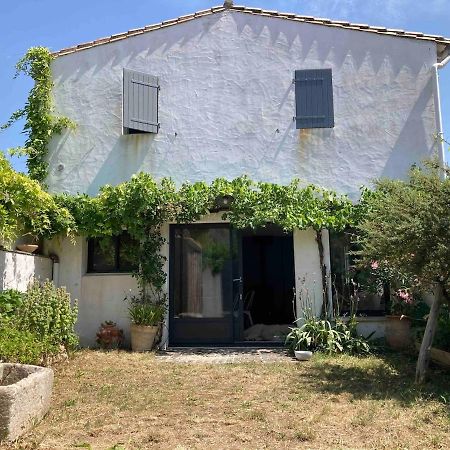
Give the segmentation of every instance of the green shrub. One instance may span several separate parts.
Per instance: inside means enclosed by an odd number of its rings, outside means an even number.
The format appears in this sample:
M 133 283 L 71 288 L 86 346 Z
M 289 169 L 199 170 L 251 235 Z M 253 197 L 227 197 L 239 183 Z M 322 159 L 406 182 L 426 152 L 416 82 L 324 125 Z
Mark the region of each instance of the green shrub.
M 35 333 L 27 330 L 19 329 L 15 323 L 11 320 L 3 319 L 0 322 L 0 361 L 6 361 L 11 363 L 34 364 L 41 364 L 46 356 L 55 354 L 59 351 L 59 347 L 53 344 Z
M 70 295 L 64 288 L 56 288 L 52 282 L 48 281 L 41 284 L 36 279 L 29 285 L 22 304 L 17 313 L 17 319 L 20 329 L 29 331 L 35 333 L 44 340 L 56 345 L 64 345 L 67 349 L 74 348 L 78 343 L 78 338 L 74 331 L 74 326 L 77 319 L 77 305 L 71 306 Z
M 358 335 L 356 331 L 356 321 L 354 317 L 350 318 L 348 322 L 345 322 L 340 319 L 333 323 L 331 321 L 314 317 L 308 317 L 301 327 L 292 328 L 286 339 L 285 344 L 292 355 L 297 350 L 319 351 L 329 353 L 369 354 L 370 347 L 366 339 Z
M 23 301 L 24 295 L 23 293 L 18 291 L 14 289 L 8 289 L 0 292 L 0 317 L 9 317 L 15 314 L 17 310 L 21 305 Z

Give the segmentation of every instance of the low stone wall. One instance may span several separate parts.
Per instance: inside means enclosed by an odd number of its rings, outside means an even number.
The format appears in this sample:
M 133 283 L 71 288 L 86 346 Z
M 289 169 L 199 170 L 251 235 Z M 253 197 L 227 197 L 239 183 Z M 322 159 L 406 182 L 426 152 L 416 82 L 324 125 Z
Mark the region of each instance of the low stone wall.
M 14 440 L 27 431 L 38 421 L 42 419 L 49 409 L 54 377 L 52 369 L 29 365 L 13 364 L 0 364 L 0 440 L 6 440 L 10 441 Z
M 0 250 L 0 291 L 7 289 L 16 289 L 22 291 L 26 291 L 28 284 L 33 277 L 43 280 L 48 279 L 52 280 L 53 264 L 51 259 L 44 256 L 15 251 Z

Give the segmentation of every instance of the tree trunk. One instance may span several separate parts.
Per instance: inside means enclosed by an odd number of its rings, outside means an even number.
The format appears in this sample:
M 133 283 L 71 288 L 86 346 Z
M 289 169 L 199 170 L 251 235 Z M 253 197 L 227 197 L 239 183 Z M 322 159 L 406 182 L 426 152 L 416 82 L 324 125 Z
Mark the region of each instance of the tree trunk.
M 328 296 L 327 272 L 327 268 L 324 261 L 324 250 L 322 238 L 322 233 L 320 229 L 320 231 L 316 230 L 316 240 L 318 245 L 319 259 L 321 270 L 322 291 L 323 297 L 321 313 L 321 317 L 328 318 L 331 312 L 329 307 Z
M 416 383 L 422 383 L 424 382 L 429 363 L 431 347 L 432 347 L 433 340 L 437 326 L 439 313 L 443 300 L 443 288 L 441 284 L 437 284 L 435 291 L 435 297 L 431 306 L 423 338 L 421 345 L 416 368 Z

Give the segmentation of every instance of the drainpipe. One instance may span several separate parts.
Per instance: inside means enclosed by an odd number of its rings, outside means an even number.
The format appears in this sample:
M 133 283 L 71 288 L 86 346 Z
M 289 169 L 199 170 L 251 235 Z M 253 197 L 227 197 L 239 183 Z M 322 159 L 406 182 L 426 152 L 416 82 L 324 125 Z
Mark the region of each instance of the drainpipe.
M 53 284 L 57 287 L 59 287 L 59 268 L 60 270 L 59 258 L 58 256 L 54 254 L 50 254 L 49 257 L 52 261 L 52 278 Z
M 444 60 L 439 63 L 433 64 L 434 77 L 434 92 L 435 104 L 436 122 L 437 134 L 439 150 L 439 159 L 441 164 L 444 165 L 445 159 L 445 147 L 443 139 L 444 138 L 443 131 L 442 118 L 440 98 L 439 79 L 438 70 L 443 68 L 450 60 L 450 54 Z

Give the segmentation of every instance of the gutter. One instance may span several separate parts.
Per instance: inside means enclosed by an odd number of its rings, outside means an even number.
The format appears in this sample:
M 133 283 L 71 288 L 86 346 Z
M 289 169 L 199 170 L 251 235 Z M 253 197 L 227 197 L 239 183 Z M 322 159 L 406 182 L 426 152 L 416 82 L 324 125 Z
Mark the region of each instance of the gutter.
M 439 79 L 438 70 L 443 68 L 450 60 L 450 54 L 445 59 L 438 63 L 433 64 L 434 80 L 434 94 L 435 102 L 436 124 L 438 143 L 439 148 L 438 150 L 440 163 L 444 166 L 445 160 L 445 150 L 443 130 L 442 120 L 441 105 L 440 98 Z

